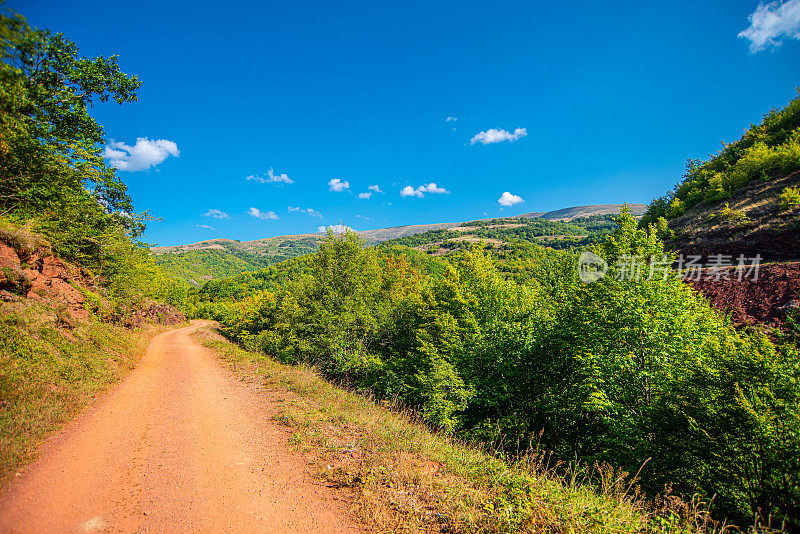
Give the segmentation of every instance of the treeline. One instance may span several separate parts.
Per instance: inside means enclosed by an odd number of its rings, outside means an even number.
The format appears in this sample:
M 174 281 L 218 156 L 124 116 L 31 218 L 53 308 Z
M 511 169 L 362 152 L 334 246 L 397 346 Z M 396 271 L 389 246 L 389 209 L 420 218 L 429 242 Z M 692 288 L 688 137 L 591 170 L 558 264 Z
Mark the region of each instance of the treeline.
M 676 218 L 692 207 L 702 203 L 717 202 L 730 198 L 733 192 L 758 179 L 766 181 L 800 169 L 800 95 L 783 108 L 770 110 L 759 125 L 752 125 L 738 141 L 726 145 L 720 153 L 704 162 L 700 160 L 689 160 L 683 180 L 674 190 L 662 197 L 653 200 L 641 221 L 642 227 L 656 222 L 659 217 L 670 219 Z
M 115 57 L 82 58 L 76 45 L 62 35 L 30 27 L 21 16 L 1 10 L 0 15 L 0 216 L 3 226 L 14 228 L 24 227 L 26 232 L 44 235 L 57 255 L 92 272 L 104 288 L 107 297 L 123 307 L 147 297 L 179 303 L 185 298 L 186 288 L 165 275 L 153 262 L 146 247 L 136 242 L 148 218 L 147 214 L 135 214 L 125 185 L 100 156 L 105 132 L 89 113 L 93 103 L 111 100 L 121 104 L 135 101 L 139 80 L 122 72 Z
M 331 233 L 315 254 L 270 269 L 265 275 L 245 274 L 233 283 L 218 281 L 217 295 L 206 300 L 202 312 L 219 319 L 230 337 L 283 362 L 313 364 L 328 377 L 382 398 L 393 399 L 417 410 L 430 425 L 459 436 L 492 444 L 513 455 L 532 450 L 548 453 L 550 465 L 590 466 L 600 462 L 637 475 L 637 484 L 650 496 L 671 492 L 712 500 L 716 516 L 745 526 L 765 516 L 796 530 L 800 497 L 800 359 L 794 344 L 772 342 L 759 332 L 740 332 L 679 279 L 616 280 L 613 267 L 621 256 L 661 256 L 664 251 L 655 229 L 640 230 L 627 210 L 620 216 L 618 229 L 594 249 L 613 266 L 608 277 L 589 285 L 578 281 L 575 253 L 525 245 L 505 259 L 478 249 L 440 259 L 404 249 L 366 248 L 352 232 L 338 238 Z M 236 293 L 231 287 L 258 279 L 260 283 Z
M 178 253 L 163 253 L 154 255 L 153 259 L 156 264 L 172 276 L 180 278 L 194 285 L 203 285 L 204 277 L 219 278 L 234 276 L 242 272 L 260 270 L 276 262 L 269 258 L 240 250 L 229 250 L 209 249 L 207 250 L 197 250 Z

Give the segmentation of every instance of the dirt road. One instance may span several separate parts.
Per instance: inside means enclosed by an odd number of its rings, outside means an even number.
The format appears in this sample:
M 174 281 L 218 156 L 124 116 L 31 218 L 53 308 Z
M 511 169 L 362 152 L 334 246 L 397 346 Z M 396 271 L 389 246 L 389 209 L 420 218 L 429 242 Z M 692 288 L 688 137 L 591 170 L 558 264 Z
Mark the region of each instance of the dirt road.
M 334 491 L 308 478 L 304 462 L 287 448 L 287 434 L 270 421 L 271 408 L 265 398 L 221 368 L 213 353 L 199 345 L 189 334 L 207 323 L 196 321 L 190 326 L 156 336 L 139 366 L 117 387 L 43 445 L 39 459 L 18 476 L 10 488 L 0 496 L 0 532 L 231 532 L 355 532 L 359 529 L 348 519 L 346 504 L 337 500 Z

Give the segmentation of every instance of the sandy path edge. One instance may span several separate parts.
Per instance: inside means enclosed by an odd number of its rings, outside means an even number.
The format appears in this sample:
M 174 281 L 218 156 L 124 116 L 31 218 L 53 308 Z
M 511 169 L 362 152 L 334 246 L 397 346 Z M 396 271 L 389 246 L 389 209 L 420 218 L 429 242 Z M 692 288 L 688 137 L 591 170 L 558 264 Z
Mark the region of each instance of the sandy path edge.
M 270 419 L 274 409 L 265 398 L 222 367 L 213 352 L 199 345 L 190 335 L 209 322 L 193 321 L 191 325 L 155 336 L 140 364 L 129 376 L 42 445 L 39 458 L 22 472 L 0 495 L 0 532 L 356 532 L 361 530 L 348 514 L 348 508 L 333 489 L 312 481 L 302 460 L 287 447 L 288 434 Z

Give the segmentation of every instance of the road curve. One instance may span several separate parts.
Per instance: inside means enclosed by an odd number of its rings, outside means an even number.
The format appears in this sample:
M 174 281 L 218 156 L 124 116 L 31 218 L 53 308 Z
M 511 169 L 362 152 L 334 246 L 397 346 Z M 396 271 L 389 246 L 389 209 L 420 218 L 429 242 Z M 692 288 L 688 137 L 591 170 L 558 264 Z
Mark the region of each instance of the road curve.
M 277 532 L 356 532 L 360 530 L 348 517 L 346 504 L 336 499 L 335 491 L 312 481 L 306 474 L 305 463 L 287 448 L 287 433 L 271 422 L 272 408 L 265 398 L 222 368 L 212 352 L 196 343 L 190 334 L 208 323 L 195 320 L 192 325 L 155 336 L 140 364 L 128 377 L 61 431 L 43 443 L 39 458 L 19 475 L 0 495 L 0 532 Z

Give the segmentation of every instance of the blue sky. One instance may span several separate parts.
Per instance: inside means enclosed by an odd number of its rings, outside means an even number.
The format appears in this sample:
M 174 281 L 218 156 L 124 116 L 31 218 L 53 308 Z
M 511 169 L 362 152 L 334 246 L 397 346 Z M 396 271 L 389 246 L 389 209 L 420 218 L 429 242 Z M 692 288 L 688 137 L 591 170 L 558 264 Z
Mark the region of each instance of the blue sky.
M 161 218 L 148 226 L 146 242 L 168 245 L 219 237 L 247 240 L 282 234 L 316 232 L 320 225 L 343 224 L 358 229 L 511 215 L 592 203 L 648 202 L 679 182 L 687 158 L 703 158 L 736 138 L 765 112 L 790 101 L 800 80 L 800 0 L 768 4 L 736 0 L 677 2 L 394 2 L 149 2 L 123 3 L 16 0 L 7 5 L 26 16 L 32 25 L 66 33 L 87 56 L 119 54 L 122 70 L 143 80 L 137 104 L 101 104 L 94 112 L 111 142 L 106 152 L 129 187 L 137 209 Z

